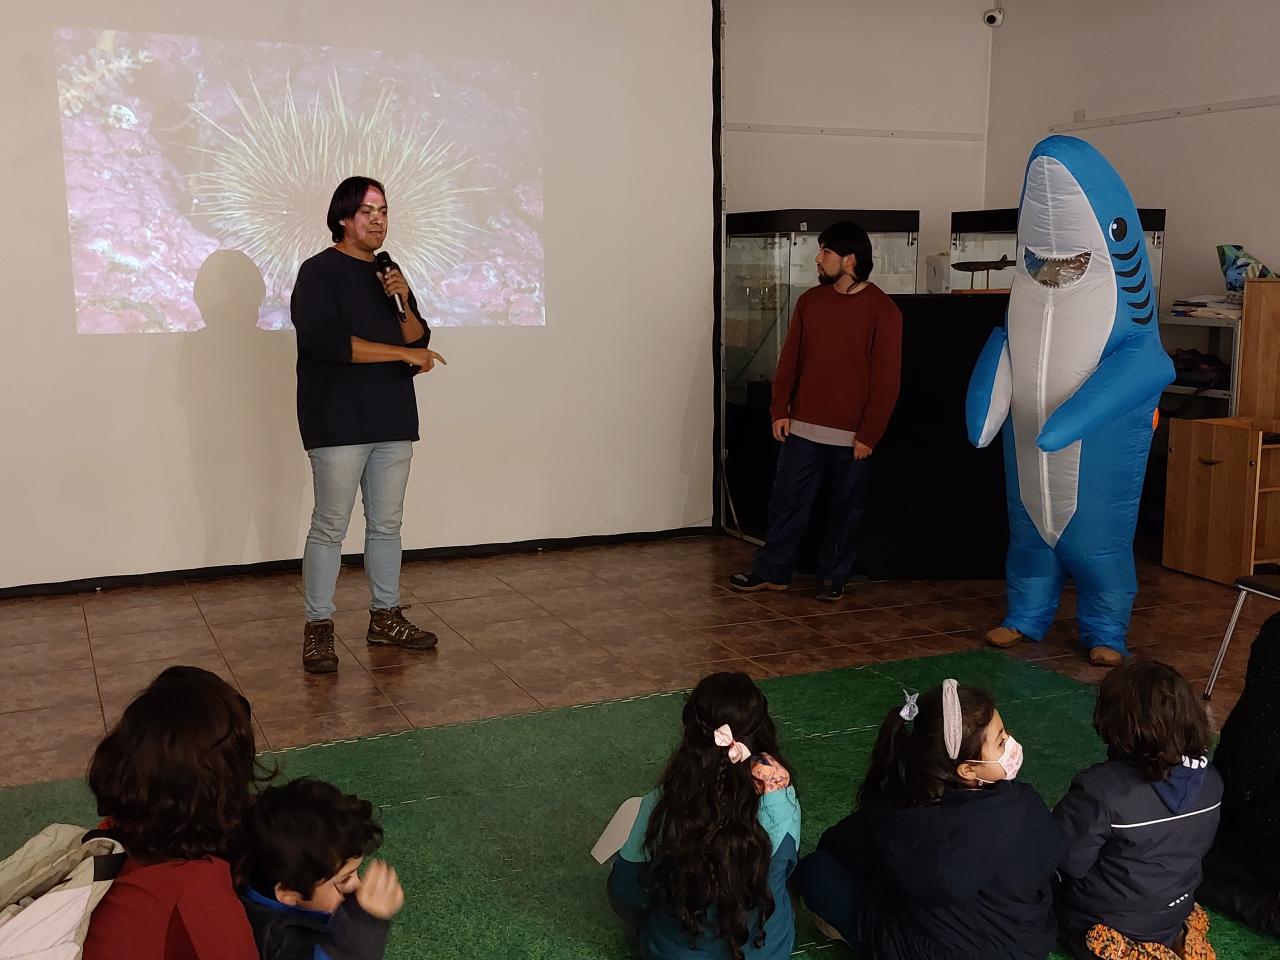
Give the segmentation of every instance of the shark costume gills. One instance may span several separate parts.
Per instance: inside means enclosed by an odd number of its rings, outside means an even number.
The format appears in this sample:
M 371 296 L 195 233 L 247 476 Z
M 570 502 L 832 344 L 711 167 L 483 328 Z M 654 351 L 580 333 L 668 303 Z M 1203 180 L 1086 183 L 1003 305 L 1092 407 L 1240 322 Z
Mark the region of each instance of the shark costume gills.
M 1036 145 L 1027 167 L 1019 213 L 1016 263 L 1005 327 L 995 330 L 980 356 L 969 385 L 966 408 L 969 438 L 977 446 L 986 447 L 1003 428 L 1010 538 L 1006 567 L 1008 612 L 1003 625 L 1039 641 L 1053 622 L 1066 574 L 1077 583 L 1079 636 L 1085 648 L 1106 647 L 1123 653 L 1137 583 L 1132 552 L 1137 513 L 1160 393 L 1175 378 L 1172 363 L 1160 344 L 1154 287 L 1138 212 L 1122 180 L 1098 150 L 1077 138 L 1054 136 Z

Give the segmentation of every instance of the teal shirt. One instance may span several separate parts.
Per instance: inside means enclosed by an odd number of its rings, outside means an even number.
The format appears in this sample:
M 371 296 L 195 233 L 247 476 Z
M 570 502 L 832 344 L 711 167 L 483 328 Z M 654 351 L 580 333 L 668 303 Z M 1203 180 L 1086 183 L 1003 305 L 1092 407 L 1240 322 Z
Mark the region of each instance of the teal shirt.
M 649 897 L 643 883 L 644 867 L 649 859 L 643 845 L 650 817 L 659 797 L 656 788 L 643 798 L 639 814 L 628 838 L 615 861 L 609 882 L 609 892 L 618 911 L 639 919 L 639 940 L 643 955 L 649 960 L 719 960 L 732 956 L 729 947 L 717 936 L 713 925 L 708 925 L 707 933 L 698 939 L 697 950 L 691 946 L 678 918 L 663 911 L 650 909 Z M 793 950 L 795 914 L 786 883 L 797 862 L 801 820 L 800 805 L 792 786 L 762 794 L 757 818 L 771 840 L 772 854 L 769 872 L 769 885 L 774 901 L 774 911 L 765 922 L 765 944 L 758 949 L 749 941 L 743 948 L 744 960 L 786 960 Z

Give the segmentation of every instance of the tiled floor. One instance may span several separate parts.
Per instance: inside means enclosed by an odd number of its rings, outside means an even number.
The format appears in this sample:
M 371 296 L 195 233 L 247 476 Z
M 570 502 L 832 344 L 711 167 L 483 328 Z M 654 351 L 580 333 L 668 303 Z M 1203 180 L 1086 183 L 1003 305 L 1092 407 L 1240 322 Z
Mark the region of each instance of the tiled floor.
M 0 785 L 80 775 L 95 744 L 132 696 L 165 666 L 181 662 L 207 667 L 235 683 L 254 705 L 264 750 L 637 695 L 687 686 L 712 669 L 742 669 L 756 676 L 794 674 L 975 648 L 1005 611 L 1001 582 L 885 582 L 858 586 L 837 606 L 818 603 L 799 582 L 792 592 L 739 597 L 723 586 L 728 575 L 748 565 L 752 548 L 732 539 L 699 538 L 498 557 L 405 564 L 401 581 L 412 619 L 441 636 L 439 650 L 425 654 L 365 646 L 367 591 L 361 570 L 344 569 L 339 582 L 336 624 L 342 668 L 336 676 L 308 677 L 300 667 L 301 603 L 298 574 L 273 574 L 90 594 L 0 601 L 0 648 L 5 652 L 0 684 Z M 1163 658 L 1196 682 L 1205 679 L 1236 595 L 1228 589 L 1144 564 L 1130 642 L 1136 655 Z M 1103 672 L 1086 664 L 1077 645 L 1072 595 L 1066 595 L 1053 633 L 1040 644 L 1025 643 L 1010 653 L 1082 680 L 1097 681 Z M 1211 709 L 1219 724 L 1239 694 L 1251 638 L 1274 607 L 1250 600 Z

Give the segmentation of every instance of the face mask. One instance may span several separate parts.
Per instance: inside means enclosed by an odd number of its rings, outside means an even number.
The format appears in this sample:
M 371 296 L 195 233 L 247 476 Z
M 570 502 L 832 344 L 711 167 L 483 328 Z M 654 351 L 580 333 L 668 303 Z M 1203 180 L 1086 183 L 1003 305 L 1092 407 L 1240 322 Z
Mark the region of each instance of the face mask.
M 1023 747 L 1010 735 L 1006 739 L 1003 751 L 1000 757 L 994 760 L 979 760 L 965 761 L 974 764 L 984 764 L 994 763 L 999 765 L 1005 773 L 1005 779 L 1010 781 L 1014 780 L 1023 762 Z M 979 783 L 986 784 L 995 782 L 976 778 Z

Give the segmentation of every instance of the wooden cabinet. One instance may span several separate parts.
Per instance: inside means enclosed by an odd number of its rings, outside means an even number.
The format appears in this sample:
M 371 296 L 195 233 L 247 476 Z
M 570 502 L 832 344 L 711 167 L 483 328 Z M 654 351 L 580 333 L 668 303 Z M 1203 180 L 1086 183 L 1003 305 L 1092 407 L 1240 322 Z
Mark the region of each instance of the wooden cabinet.
M 1168 480 L 1166 495 L 1163 565 L 1228 585 L 1241 576 L 1251 575 L 1257 565 L 1280 562 L 1280 441 L 1280 422 L 1243 418 L 1209 420 L 1174 420 L 1170 425 Z
M 1240 337 L 1237 417 L 1205 420 L 1171 420 L 1169 438 L 1163 557 L 1164 566 L 1226 584 L 1255 572 L 1256 567 L 1280 563 L 1280 280 L 1247 281 Z

